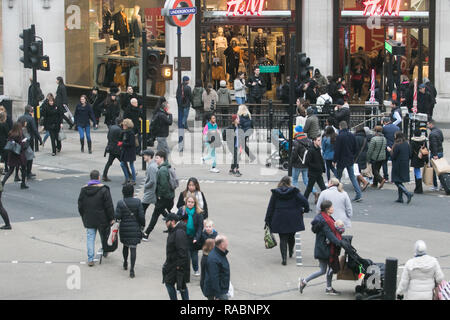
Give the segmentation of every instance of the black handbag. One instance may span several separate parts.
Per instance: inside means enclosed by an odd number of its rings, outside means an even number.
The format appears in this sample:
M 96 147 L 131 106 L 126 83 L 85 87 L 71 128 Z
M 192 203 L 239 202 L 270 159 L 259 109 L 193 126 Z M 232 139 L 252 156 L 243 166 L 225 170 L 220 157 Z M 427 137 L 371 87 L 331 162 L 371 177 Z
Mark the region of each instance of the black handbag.
M 14 141 L 13 140 L 9 140 L 6 145 L 5 144 L 4 150 L 12 152 L 16 154 L 16 155 L 20 155 L 21 154 L 22 146 Z

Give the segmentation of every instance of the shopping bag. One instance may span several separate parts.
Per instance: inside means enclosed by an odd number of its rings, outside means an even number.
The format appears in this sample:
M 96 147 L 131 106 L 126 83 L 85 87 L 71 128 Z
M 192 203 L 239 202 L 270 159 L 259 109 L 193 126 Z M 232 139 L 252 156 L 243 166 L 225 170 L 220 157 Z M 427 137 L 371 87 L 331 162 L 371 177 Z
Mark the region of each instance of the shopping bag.
M 229 290 L 227 294 L 228 298 L 230 299 L 234 297 L 234 288 L 231 282 L 230 282 L 229 286 Z
M 267 226 L 265 227 L 264 240 L 266 249 L 270 249 L 276 247 L 277 245 L 277 244 L 276 240 L 269 227 Z
M 113 232 L 113 226 L 109 226 L 107 227 L 103 230 L 104 234 L 104 238 L 103 236 L 102 241 L 103 252 L 110 253 L 110 252 L 114 252 L 118 247 L 118 239 L 117 235 L 111 243 L 111 245 L 108 244 L 110 236 Z
M 423 175 L 422 173 L 423 179 L 423 183 L 428 186 L 432 186 L 433 184 L 433 174 L 434 170 L 433 168 L 426 165 L 423 170 Z
M 116 222 L 112 225 L 107 242 L 108 246 L 112 246 L 115 241 L 117 240 L 119 228 L 119 224 L 120 223 Z
M 434 160 L 436 159 L 431 159 L 431 163 L 433 168 L 436 173 L 437 176 L 439 176 L 444 173 L 450 173 L 450 166 L 446 159 L 445 158 L 441 158 L 441 159 Z
M 353 272 L 350 268 L 348 268 L 346 261 L 346 255 L 339 257 L 340 270 L 339 271 L 337 274 L 337 280 L 348 280 L 357 281 L 358 279 L 358 275 Z
M 58 140 L 61 141 L 65 140 L 67 138 L 65 132 L 61 129 L 59 133 L 58 134 Z

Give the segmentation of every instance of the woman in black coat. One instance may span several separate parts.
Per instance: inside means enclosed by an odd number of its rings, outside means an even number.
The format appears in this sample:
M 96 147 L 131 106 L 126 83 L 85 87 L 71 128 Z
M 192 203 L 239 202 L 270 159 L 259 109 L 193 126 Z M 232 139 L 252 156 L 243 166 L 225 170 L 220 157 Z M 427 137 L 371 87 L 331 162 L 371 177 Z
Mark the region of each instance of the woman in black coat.
M 321 203 L 321 212 L 312 220 L 312 230 L 316 235 L 314 254 L 315 259 L 319 260 L 320 271 L 314 273 L 305 278 L 300 279 L 299 288 L 300 293 L 302 293 L 308 282 L 321 276 L 326 274 L 327 282 L 326 294 L 333 295 L 339 295 L 339 292 L 332 288 L 332 281 L 333 273 L 337 273 L 339 270 L 339 261 L 340 248 L 343 246 L 341 233 L 336 230 L 335 222 L 331 215 L 334 213 L 333 206 L 331 201 L 326 200 Z
M 106 124 L 108 128 L 113 125 L 114 125 L 117 117 L 119 117 L 120 113 L 120 104 L 116 95 L 112 93 L 111 92 L 103 103 L 103 107 L 105 114 L 105 119 L 104 123 Z
M 59 133 L 62 126 L 63 114 L 62 108 L 57 105 L 54 98 L 52 94 L 48 94 L 46 99 L 43 103 L 41 107 L 41 116 L 43 120 L 44 129 L 50 134 L 51 143 L 52 147 L 52 156 L 56 156 L 56 152 L 60 152 L 62 147 L 61 142 L 59 139 Z
M 3 187 L 7 181 L 12 174 L 16 169 L 20 168 L 22 174 L 22 178 L 21 189 L 28 189 L 29 187 L 25 184 L 26 174 L 26 160 L 25 151 L 29 145 L 29 141 L 24 139 L 22 128 L 27 124 L 23 125 L 17 121 L 11 130 L 8 135 L 8 141 L 13 141 L 21 146 L 21 151 L 19 155 L 9 150 L 8 157 L 8 165 L 9 169 L 4 178 L 2 182 Z
M 403 133 L 399 131 L 395 133 L 395 142 L 392 148 L 387 147 L 388 152 L 390 152 L 393 164 L 392 165 L 392 180 L 396 185 L 398 189 L 398 198 L 395 202 L 403 203 L 403 192 L 407 197 L 407 203 L 410 204 L 413 194 L 409 192 L 403 184 L 410 181 L 410 147 L 407 141 L 406 141 Z
M 193 271 L 195 276 L 200 276 L 199 268 L 198 263 L 198 250 L 200 249 L 199 245 L 201 242 L 203 227 L 203 221 L 202 210 L 199 208 L 196 196 L 189 193 L 185 199 L 186 205 L 182 207 L 178 210 L 177 214 L 180 218 L 186 225 L 186 232 L 188 239 L 190 255 L 192 262 Z
M 68 104 L 68 99 L 67 90 L 62 77 L 57 77 L 57 81 L 56 81 L 58 86 L 57 88 L 55 101 L 57 106 L 64 109 L 63 115 L 62 116 L 65 121 L 69 124 L 70 128 L 71 130 L 74 124 L 70 118 L 69 118 L 65 115 L 66 111 L 69 111 Z
M 428 162 L 428 156 L 420 156 L 421 152 L 420 152 L 422 148 L 427 148 L 427 137 L 423 136 L 420 130 L 417 128 L 411 141 L 411 165 L 414 169 L 415 179 L 415 187 L 414 194 L 423 194 L 422 175 L 421 170 Z
M 202 213 L 204 220 L 208 219 L 208 207 L 204 193 L 201 191 L 199 183 L 197 179 L 195 178 L 190 178 L 187 183 L 187 186 L 185 190 L 180 193 L 177 204 L 177 208 L 179 209 L 185 205 L 185 199 L 189 192 L 193 194 L 197 197 L 197 201 L 200 208 L 203 212 Z
M 9 171 L 8 170 L 7 163 L 7 153 L 4 149 L 8 139 L 8 134 L 11 129 L 8 124 L 7 121 L 7 114 L 4 112 L 0 112 L 0 150 L 1 162 L 5 164 L 4 171 L 5 172 Z
M 90 155 L 92 152 L 92 144 L 90 132 L 90 122 L 91 120 L 95 128 L 98 128 L 93 110 L 90 104 L 89 104 L 86 96 L 82 95 L 80 98 L 80 102 L 77 106 L 75 112 L 75 123 L 77 127 L 80 136 L 81 152 L 84 152 L 84 137 L 86 132 L 86 137 L 88 144 L 88 150 Z
M 118 143 L 121 148 L 121 154 L 120 156 L 121 166 L 125 176 L 125 180 L 124 185 L 128 183 L 135 185 L 136 183 L 136 174 L 134 164 L 136 160 L 136 144 L 134 132 L 133 130 L 134 126 L 133 122 L 129 119 L 125 119 L 122 123 L 123 130 L 122 135 L 121 141 Z M 128 163 L 130 164 L 131 174 L 132 172 L 132 177 L 129 176 Z
M 128 184 L 123 187 L 122 191 L 124 199 L 118 202 L 115 213 L 115 218 L 120 221 L 119 234 L 121 243 L 123 244 L 123 256 L 124 260 L 122 269 L 127 270 L 128 266 L 128 258 L 129 250 L 131 253 L 131 260 L 130 277 L 134 279 L 135 275 L 134 268 L 136 260 L 136 252 L 137 246 L 141 241 L 142 237 L 142 233 L 141 229 L 145 226 L 145 214 L 140 200 L 136 198 L 133 198 L 134 192 L 134 187 Z
M 305 162 L 308 167 L 308 182 L 307 187 L 303 196 L 308 200 L 309 196 L 313 189 L 316 182 L 322 191 L 326 189 L 322 174 L 326 172 L 325 167 L 325 162 L 322 155 L 321 148 L 321 137 L 319 136 L 313 139 L 313 145 L 308 151 Z
M 361 172 L 367 168 L 367 161 L 368 145 L 369 145 L 367 136 L 364 128 L 365 127 L 361 126 L 357 128 L 355 135 L 356 144 L 357 148 L 357 152 L 355 162 L 358 166 L 358 170 L 359 174 L 357 176 L 355 172 L 355 175 L 360 185 L 362 184 L 362 191 L 366 190 L 369 184 L 369 182 L 365 180 Z
M 308 202 L 298 189 L 292 186 L 290 177 L 287 176 L 282 178 L 278 185 L 278 188 L 271 190 L 272 194 L 267 211 L 265 219 L 265 223 L 273 233 L 278 233 L 280 237 L 280 248 L 282 259 L 282 265 L 286 265 L 287 255 L 287 248 L 289 245 L 289 256 L 292 257 L 295 243 L 295 232 L 304 231 L 305 229 L 303 218 L 303 214 L 310 211 Z

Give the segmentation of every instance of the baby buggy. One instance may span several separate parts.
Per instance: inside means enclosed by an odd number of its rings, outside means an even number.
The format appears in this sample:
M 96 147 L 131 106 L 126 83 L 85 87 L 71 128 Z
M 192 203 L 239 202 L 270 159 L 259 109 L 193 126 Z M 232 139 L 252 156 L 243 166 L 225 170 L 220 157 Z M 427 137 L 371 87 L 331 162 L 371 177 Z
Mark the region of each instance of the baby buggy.
M 353 273 L 354 278 L 349 280 L 355 280 L 359 279 L 359 274 L 364 275 L 360 285 L 355 286 L 356 300 L 367 300 L 382 299 L 384 295 L 385 263 L 375 263 L 369 259 L 365 259 L 359 256 L 356 249 L 351 244 L 352 236 L 344 236 L 343 238 L 345 254 L 344 259 L 345 259 L 344 268 L 348 272 Z M 378 277 L 376 273 L 380 273 Z
M 270 156 L 266 161 L 266 167 L 271 167 L 274 163 L 278 163 L 280 169 L 287 171 L 289 168 L 289 141 L 285 137 L 280 129 L 273 129 L 271 134 L 272 138 L 272 142 L 277 148 Z

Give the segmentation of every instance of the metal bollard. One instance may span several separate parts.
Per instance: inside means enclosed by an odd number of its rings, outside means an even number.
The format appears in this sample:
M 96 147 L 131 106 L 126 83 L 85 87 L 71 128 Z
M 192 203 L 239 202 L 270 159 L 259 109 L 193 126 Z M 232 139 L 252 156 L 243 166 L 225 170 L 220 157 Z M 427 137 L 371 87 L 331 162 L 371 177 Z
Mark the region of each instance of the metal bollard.
M 295 236 L 295 243 L 296 261 L 296 265 L 298 266 L 302 266 L 302 258 L 301 243 L 301 239 L 300 232 L 297 232 Z
M 387 258 L 386 261 L 385 269 L 384 290 L 384 300 L 395 300 L 396 298 L 397 275 L 398 261 L 396 258 Z

